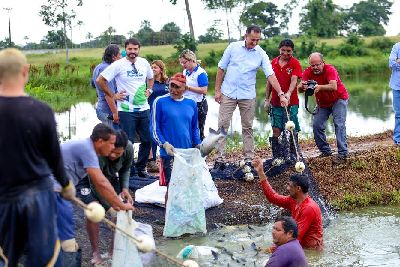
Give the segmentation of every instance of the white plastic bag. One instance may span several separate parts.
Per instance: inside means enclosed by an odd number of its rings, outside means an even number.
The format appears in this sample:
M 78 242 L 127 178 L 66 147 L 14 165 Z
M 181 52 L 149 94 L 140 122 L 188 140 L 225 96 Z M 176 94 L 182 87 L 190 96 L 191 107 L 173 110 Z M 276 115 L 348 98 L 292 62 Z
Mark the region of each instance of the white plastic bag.
M 166 190 L 167 190 L 166 186 L 159 186 L 159 182 L 158 180 L 142 188 L 135 191 L 135 201 L 139 203 L 146 203 L 153 204 L 164 207 L 165 205 L 165 198 Z
M 116 230 L 115 232 L 113 254 L 112 267 L 143 267 L 137 248 L 133 241 L 120 231 Z M 136 223 L 132 218 L 132 211 L 118 211 L 117 216 L 117 226 L 122 229 L 131 234 L 133 234 L 138 225 Z
M 203 194 L 203 205 L 205 209 L 220 205 L 223 201 L 218 195 L 218 191 L 212 179 L 212 177 L 209 171 L 208 166 L 204 158 L 202 160 L 203 164 L 202 168 L 202 172 Z
M 205 246 L 201 246 L 189 245 L 184 248 L 178 253 L 177 258 L 184 260 L 191 259 L 195 259 L 209 257 L 213 255 L 213 252 L 218 254 L 219 250 L 217 248 Z
M 193 149 L 176 149 L 170 183 L 168 189 L 168 201 L 166 207 L 165 223 L 163 235 L 169 237 L 177 237 L 190 232 L 191 234 L 199 232 L 206 233 L 206 225 L 205 210 L 203 206 L 203 186 L 202 182 L 203 166 L 203 160 L 198 149 L 191 148 Z

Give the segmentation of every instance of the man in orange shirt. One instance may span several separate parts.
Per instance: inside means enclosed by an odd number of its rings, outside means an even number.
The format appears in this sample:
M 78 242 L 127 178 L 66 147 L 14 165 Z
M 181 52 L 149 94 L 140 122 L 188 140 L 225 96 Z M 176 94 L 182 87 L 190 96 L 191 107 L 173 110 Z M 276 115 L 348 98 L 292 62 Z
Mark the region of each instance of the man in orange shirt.
M 299 233 L 298 234 L 298 239 L 303 248 L 319 250 L 323 250 L 323 236 L 322 215 L 318 205 L 308 194 L 309 182 L 306 176 L 299 174 L 295 174 L 291 176 L 287 189 L 289 192 L 289 196 L 280 195 L 274 191 L 269 183 L 263 170 L 263 165 L 261 159 L 258 157 L 253 160 L 252 164 L 259 176 L 261 186 L 269 202 L 290 211 L 294 220 L 295 220 L 298 226 Z

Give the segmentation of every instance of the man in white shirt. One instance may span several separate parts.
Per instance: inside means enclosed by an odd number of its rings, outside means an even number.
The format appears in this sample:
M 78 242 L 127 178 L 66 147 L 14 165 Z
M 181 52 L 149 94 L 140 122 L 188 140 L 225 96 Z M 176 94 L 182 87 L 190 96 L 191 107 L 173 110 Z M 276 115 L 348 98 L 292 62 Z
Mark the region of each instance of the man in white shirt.
M 117 105 L 111 105 L 110 108 L 113 114 L 114 122 L 119 123 L 121 127 L 127 134 L 130 141 L 133 143 L 136 132 L 140 138 L 140 142 L 138 157 L 136 164 L 132 164 L 131 176 L 135 174 L 141 177 L 149 177 L 145 169 L 151 146 L 151 138 L 149 128 L 149 106 L 147 101 L 147 97 L 150 93 L 148 88 L 152 88 L 154 83 L 153 74 L 151 67 L 147 60 L 138 56 L 140 49 L 140 42 L 136 39 L 132 38 L 125 42 L 126 57 L 114 62 L 102 72 L 96 80 L 98 84 L 108 97 L 117 100 Z M 108 82 L 115 79 L 119 95 L 113 93 L 108 86 Z M 123 98 L 119 97 L 123 94 Z

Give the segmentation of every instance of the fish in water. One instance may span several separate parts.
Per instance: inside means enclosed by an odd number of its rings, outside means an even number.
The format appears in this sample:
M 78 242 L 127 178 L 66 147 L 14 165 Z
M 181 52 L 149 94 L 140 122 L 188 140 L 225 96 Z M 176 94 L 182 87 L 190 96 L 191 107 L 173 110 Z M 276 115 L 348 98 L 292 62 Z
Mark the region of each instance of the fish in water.
M 223 127 L 222 129 L 222 127 L 216 131 L 211 128 L 209 129 L 209 133 L 207 137 L 203 140 L 200 146 L 200 151 L 202 156 L 204 157 L 211 153 L 211 151 L 215 148 L 216 148 L 218 142 L 224 138 L 226 138 L 227 133 L 226 132 Z

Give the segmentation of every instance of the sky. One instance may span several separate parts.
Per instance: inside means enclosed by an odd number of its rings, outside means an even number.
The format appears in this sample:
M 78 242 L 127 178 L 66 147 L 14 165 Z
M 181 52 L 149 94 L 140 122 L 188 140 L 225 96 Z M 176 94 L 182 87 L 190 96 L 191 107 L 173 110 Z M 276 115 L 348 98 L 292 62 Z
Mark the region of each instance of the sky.
M 83 7 L 73 7 L 77 14 L 77 20 L 82 20 L 84 24 L 73 28 L 72 39 L 74 43 L 87 41 L 86 37 L 88 32 L 97 37 L 110 26 L 116 29 L 118 34 L 126 35 L 130 31 L 137 32 L 143 20 L 149 20 L 153 30 L 159 31 L 163 25 L 169 22 L 174 22 L 185 32 L 189 32 L 187 17 L 183 0 L 178 0 L 176 7 L 167 0 L 83 0 Z M 28 42 L 40 42 L 51 28 L 46 26 L 39 15 L 41 5 L 46 4 L 47 0 L 0 0 L 0 41 L 8 37 L 8 19 L 11 18 L 11 27 L 12 41 L 22 46 L 28 41 L 24 38 L 29 37 Z M 225 38 L 227 38 L 226 21 L 227 17 L 231 27 L 231 37 L 238 39 L 240 34 L 234 25 L 238 22 L 239 13 L 235 11 L 228 16 L 222 11 L 208 11 L 201 0 L 190 0 L 190 8 L 192 15 L 195 35 L 198 36 L 206 33 L 206 29 L 214 24 L 214 20 L 221 19 L 217 27 L 224 32 Z M 400 34 L 400 0 L 394 0 L 389 23 L 385 28 L 388 36 Z M 297 33 L 300 9 L 295 8 L 289 26 L 289 33 Z M 360 1 L 348 0 L 333 0 L 335 4 L 344 7 L 349 7 L 354 3 Z M 9 13 L 3 8 L 13 8 Z M 280 8 L 286 1 L 279 1 Z M 75 0 L 68 0 L 73 4 Z

